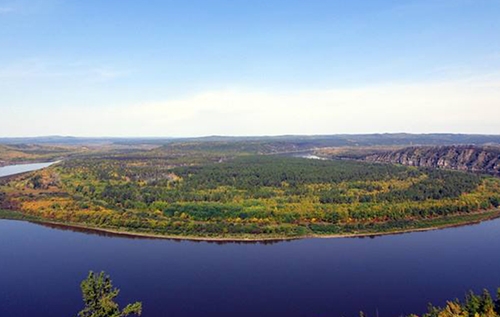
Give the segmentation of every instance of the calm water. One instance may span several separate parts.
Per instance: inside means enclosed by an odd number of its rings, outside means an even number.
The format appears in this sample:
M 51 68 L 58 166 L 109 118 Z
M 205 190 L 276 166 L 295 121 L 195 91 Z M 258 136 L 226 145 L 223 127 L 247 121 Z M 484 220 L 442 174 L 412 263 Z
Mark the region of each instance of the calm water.
M 358 311 L 363 310 L 373 316 L 396 316 L 413 312 L 422 313 L 429 301 L 442 305 L 445 300 L 460 297 L 469 289 L 479 291 L 483 288 L 494 290 L 500 283 L 500 219 L 476 225 L 442 230 L 371 238 L 311 239 L 265 244 L 218 243 L 141 239 L 135 239 L 52 227 L 17 221 L 0 220 L 0 317 L 35 316 L 43 317 L 74 316 L 82 307 L 79 284 L 86 276 L 89 270 L 108 272 L 122 291 L 119 298 L 122 303 L 140 300 L 144 306 L 144 316 L 232 316 L 281 316 L 296 317 L 333 316 L 358 316 Z
M 48 162 L 46 163 L 40 163 L 26 164 L 12 165 L 1 167 L 0 168 L 0 177 L 2 177 L 17 174 L 36 170 L 44 168 L 56 163 L 58 162 Z
M 397 316 L 402 313 L 423 312 L 428 302 L 443 303 L 445 299 L 462 296 L 467 289 L 481 290 L 484 286 L 491 290 L 500 285 L 500 219 L 477 225 L 436 231 L 371 238 L 327 239 L 311 239 L 269 244 L 221 244 L 202 242 L 136 239 L 107 236 L 51 228 L 25 222 L 0 220 L 0 316 L 73 316 L 81 307 L 79 284 L 89 270 L 106 270 L 122 290 L 119 298 L 123 301 L 142 300 L 144 305 L 144 316 L 355 316 L 360 309 L 381 316 Z

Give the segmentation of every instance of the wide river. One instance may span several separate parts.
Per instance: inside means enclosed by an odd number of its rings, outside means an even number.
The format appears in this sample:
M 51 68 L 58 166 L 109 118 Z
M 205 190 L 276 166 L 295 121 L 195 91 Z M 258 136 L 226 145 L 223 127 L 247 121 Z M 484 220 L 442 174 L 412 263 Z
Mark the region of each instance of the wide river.
M 500 219 L 469 226 L 372 238 L 310 239 L 271 243 L 218 243 L 127 238 L 84 231 L 77 231 L 19 221 L 0 220 L 0 317 L 27 316 L 49 317 L 75 316 L 82 306 L 79 284 L 90 270 L 108 272 L 121 290 L 119 302 L 123 304 L 137 300 L 142 301 L 144 309 L 143 316 L 215 316 L 220 317 L 251 316 L 326 317 L 357 316 L 360 309 L 372 316 L 398 316 L 403 314 L 424 312 L 428 302 L 444 304 L 445 300 L 463 296 L 469 288 L 480 292 L 484 287 L 494 291 L 500 284 Z

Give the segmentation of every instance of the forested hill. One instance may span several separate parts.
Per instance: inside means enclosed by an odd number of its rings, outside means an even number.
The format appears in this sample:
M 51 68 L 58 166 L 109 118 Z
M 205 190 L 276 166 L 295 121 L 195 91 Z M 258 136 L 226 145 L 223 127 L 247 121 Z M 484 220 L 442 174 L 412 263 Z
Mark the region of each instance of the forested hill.
M 272 150 L 305 150 L 313 148 L 329 147 L 352 146 L 397 145 L 403 146 L 412 145 L 434 145 L 473 144 L 477 145 L 490 144 L 500 144 L 500 135 L 451 134 L 450 133 L 430 134 L 387 133 L 381 134 L 347 134 L 325 135 L 299 135 L 235 137 L 231 136 L 213 136 L 190 138 L 146 137 L 126 138 L 70 137 L 56 136 L 13 138 L 0 138 L 0 144 L 55 144 L 59 145 L 118 144 L 154 144 L 158 145 L 177 144 L 188 144 L 195 146 L 208 144 L 221 145 L 258 144 L 267 145 L 273 148 Z
M 417 166 L 439 168 L 469 171 L 485 173 L 500 176 L 500 148 L 496 147 L 480 147 L 479 146 L 448 146 L 426 147 L 410 147 L 402 149 L 370 155 L 364 159 L 371 162 L 383 162 L 396 163 L 411 166 Z

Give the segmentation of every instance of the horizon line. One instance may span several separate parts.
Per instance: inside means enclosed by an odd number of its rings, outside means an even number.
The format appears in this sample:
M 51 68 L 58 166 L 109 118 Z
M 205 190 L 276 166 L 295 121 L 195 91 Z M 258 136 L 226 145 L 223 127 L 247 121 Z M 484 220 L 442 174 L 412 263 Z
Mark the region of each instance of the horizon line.
M 251 135 L 234 135 L 212 134 L 193 136 L 88 136 L 66 135 L 48 135 L 26 136 L 0 136 L 0 140 L 5 139 L 26 139 L 49 138 L 57 138 L 90 139 L 188 139 L 211 138 L 263 138 L 270 137 L 268 138 L 277 137 L 312 137 L 335 136 L 357 136 L 380 135 L 459 135 L 482 136 L 500 136 L 500 133 L 496 134 L 482 133 L 449 132 L 423 132 L 419 133 L 409 132 L 371 132 L 369 133 L 343 133 L 321 134 L 273 134 Z

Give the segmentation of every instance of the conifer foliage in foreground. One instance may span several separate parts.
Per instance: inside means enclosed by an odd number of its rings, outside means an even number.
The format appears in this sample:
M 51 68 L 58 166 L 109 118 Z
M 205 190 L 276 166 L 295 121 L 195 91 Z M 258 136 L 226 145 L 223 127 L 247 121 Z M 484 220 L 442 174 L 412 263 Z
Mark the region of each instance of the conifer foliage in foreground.
M 81 283 L 81 287 L 85 308 L 79 312 L 78 317 L 123 317 L 133 315 L 141 316 L 142 312 L 142 302 L 136 302 L 132 304 L 128 304 L 122 311 L 114 300 L 119 295 L 119 289 L 113 287 L 111 279 L 105 272 L 95 273 L 90 271 L 88 277 Z M 469 291 L 466 295 L 464 300 L 456 299 L 452 301 L 448 301 L 444 307 L 439 307 L 429 304 L 428 311 L 420 317 L 500 317 L 500 287 L 497 291 L 496 300 L 492 297 L 488 290 L 483 290 L 482 294 L 476 295 L 473 291 Z M 360 317 L 367 317 L 368 315 L 360 311 Z M 412 314 L 406 317 L 419 317 L 418 315 Z
M 465 297 L 463 301 L 457 299 L 453 301 L 448 301 L 444 308 L 438 307 L 434 307 L 433 305 L 429 305 L 428 312 L 421 316 L 424 317 L 496 317 L 500 316 L 500 287 L 497 291 L 497 295 L 495 300 L 493 299 L 488 290 L 484 289 L 481 295 L 477 295 L 470 291 Z M 416 315 L 412 315 L 409 317 L 416 317 Z
M 439 307 L 429 304 L 428 308 L 428 312 L 423 314 L 422 317 L 500 317 L 500 287 L 497 291 L 496 299 L 493 299 L 488 290 L 483 290 L 482 294 L 478 295 L 471 291 L 467 293 L 464 300 L 456 299 L 452 301 L 448 301 L 444 307 Z M 419 317 L 418 315 L 412 314 L 406 317 Z M 361 312 L 360 317 L 367 317 L 365 313 Z
M 81 287 L 85 308 L 79 312 L 78 317 L 123 317 L 131 315 L 135 315 L 140 316 L 142 312 L 142 302 L 136 302 L 132 304 L 128 304 L 123 310 L 120 310 L 119 305 L 113 300 L 119 295 L 119 289 L 113 287 L 110 277 L 103 272 L 96 274 L 90 270 L 88 277 L 81 283 Z

